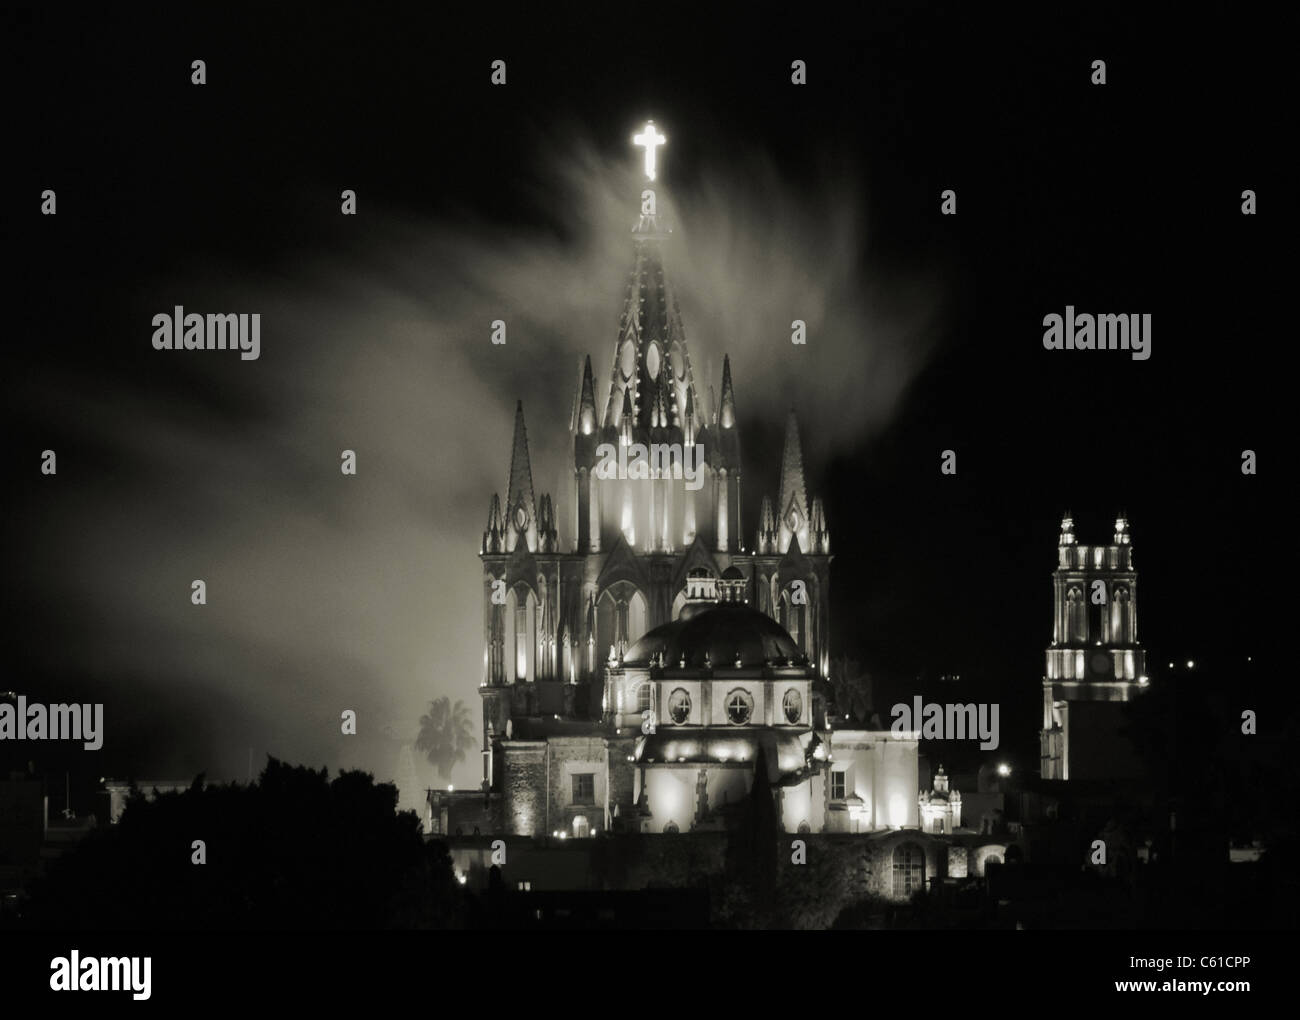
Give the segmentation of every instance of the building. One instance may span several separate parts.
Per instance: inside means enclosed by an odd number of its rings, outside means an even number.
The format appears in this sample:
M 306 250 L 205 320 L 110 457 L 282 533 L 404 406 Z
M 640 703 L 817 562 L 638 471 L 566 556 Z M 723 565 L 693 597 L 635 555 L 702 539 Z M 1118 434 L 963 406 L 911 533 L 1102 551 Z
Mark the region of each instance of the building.
M 918 804 L 921 817 L 922 827 L 925 831 L 940 834 L 952 833 L 961 826 L 962 799 L 959 791 L 949 789 L 949 779 L 941 764 L 933 778 L 933 790 L 919 793 Z
M 761 772 L 772 786 L 782 824 L 789 832 L 859 832 L 918 825 L 916 736 L 863 730 L 833 731 L 827 712 L 830 537 L 822 501 L 807 491 L 797 418 L 788 413 L 777 492 L 762 498 L 756 528 L 748 532 L 742 517 L 742 446 L 731 360 L 724 356 L 718 394 L 698 380 L 668 270 L 672 233 L 658 210 L 651 161 L 632 235 L 632 261 L 606 386 L 599 387 L 587 356 L 570 413 L 573 517 L 560 521 L 550 494 L 535 492 L 522 400 L 517 404 L 506 494 L 492 496 L 480 551 L 483 566 L 482 789 L 478 794 L 429 791 L 430 829 L 439 833 L 581 838 L 611 830 L 646 833 L 722 830 Z M 661 138 L 650 124 L 638 144 Z
M 1119 736 L 1122 706 L 1148 685 L 1145 656 L 1137 636 L 1137 581 L 1128 522 L 1122 513 L 1116 520 L 1111 545 L 1077 545 L 1072 517 L 1067 513 L 1062 521 L 1058 549 L 1058 564 L 1053 576 L 1055 610 L 1052 641 L 1046 652 L 1046 673 L 1043 679 L 1043 725 L 1041 733 L 1041 778 L 1048 780 L 1106 780 L 1134 775 L 1138 766 L 1130 747 Z

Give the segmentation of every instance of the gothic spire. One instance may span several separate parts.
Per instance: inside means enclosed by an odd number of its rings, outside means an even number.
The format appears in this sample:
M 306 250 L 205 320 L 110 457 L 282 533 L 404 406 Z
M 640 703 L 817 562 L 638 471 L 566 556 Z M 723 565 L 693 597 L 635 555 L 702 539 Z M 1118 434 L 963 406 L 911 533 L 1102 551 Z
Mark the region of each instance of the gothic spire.
M 482 553 L 498 553 L 502 551 L 502 529 L 500 499 L 498 495 L 494 494 L 491 499 L 487 524 L 483 539 L 482 548 Z
M 524 536 L 527 550 L 537 551 L 537 510 L 532 481 L 523 408 L 521 399 L 517 404 L 508 488 L 505 509 L 507 515 L 505 551 L 513 551 L 520 535 Z
M 597 410 L 594 395 L 594 384 L 590 356 L 586 355 L 579 391 L 577 408 L 573 430 L 582 435 L 592 435 L 598 427 Z
M 778 512 L 780 516 L 779 550 L 784 553 L 789 546 L 791 535 L 798 535 L 800 550 L 813 551 L 809 538 L 809 526 L 810 520 L 797 417 L 793 408 L 788 414 L 784 449 L 782 457 L 778 501 Z
M 736 418 L 735 399 L 730 370 L 729 355 L 724 355 L 721 400 L 719 408 L 718 426 L 723 429 L 733 429 L 736 424 Z
M 775 553 L 776 529 L 771 497 L 766 495 L 761 499 L 760 510 L 760 522 L 757 546 L 759 555 Z
M 609 393 L 605 401 L 604 428 L 620 428 L 620 414 L 629 390 L 637 409 L 633 426 L 639 433 L 652 427 L 651 419 L 660 412 L 653 391 L 664 390 L 664 406 L 669 413 L 684 408 L 694 385 L 691 363 L 679 310 L 665 267 L 664 252 L 671 236 L 663 218 L 656 210 L 658 179 L 657 163 L 648 162 L 640 194 L 641 215 L 633 231 L 633 263 L 626 287 L 624 305 L 612 358 Z M 636 144 L 646 146 L 647 159 L 653 160 L 654 149 L 666 139 L 649 123 Z

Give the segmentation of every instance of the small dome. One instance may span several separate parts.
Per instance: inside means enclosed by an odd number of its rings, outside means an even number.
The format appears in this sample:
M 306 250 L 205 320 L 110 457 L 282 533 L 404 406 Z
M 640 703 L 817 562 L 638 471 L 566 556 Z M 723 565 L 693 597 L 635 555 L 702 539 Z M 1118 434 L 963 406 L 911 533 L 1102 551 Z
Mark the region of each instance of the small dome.
M 679 666 L 684 655 L 687 668 L 704 669 L 706 656 L 714 670 L 735 668 L 738 655 L 741 667 L 761 667 L 772 664 L 806 666 L 807 659 L 784 628 L 765 614 L 742 603 L 720 603 L 692 616 L 661 625 L 646 634 L 624 653 L 624 666 L 649 667 L 659 653 L 663 652 L 665 665 L 670 668 Z

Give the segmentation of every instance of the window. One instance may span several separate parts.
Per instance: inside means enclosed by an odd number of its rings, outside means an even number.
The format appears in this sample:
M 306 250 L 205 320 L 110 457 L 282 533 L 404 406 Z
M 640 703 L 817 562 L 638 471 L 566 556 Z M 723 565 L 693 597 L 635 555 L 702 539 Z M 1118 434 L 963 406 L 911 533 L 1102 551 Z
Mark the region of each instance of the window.
M 666 834 L 675 834 L 679 832 L 679 828 L 674 821 L 670 820 L 665 825 L 663 831 Z
M 684 724 L 689 718 L 691 706 L 691 700 L 687 691 L 679 688 L 673 691 L 669 700 L 669 711 L 670 717 L 675 724 Z
M 896 898 L 906 898 L 924 887 L 925 860 L 923 850 L 917 845 L 909 843 L 896 847 L 893 854 L 893 893 Z
M 595 804 L 594 785 L 594 773 L 581 773 L 572 775 L 572 803 L 577 804 Z
M 799 691 L 792 688 L 785 693 L 783 700 L 784 713 L 788 722 L 792 724 L 798 723 L 802 714 L 802 697 Z
M 739 689 L 729 693 L 726 702 L 727 713 L 731 723 L 739 725 L 747 723 L 752 715 L 753 707 L 753 699 L 747 692 Z
M 846 793 L 846 771 L 842 770 L 837 770 L 830 773 L 831 787 L 831 798 L 834 800 L 841 800 L 845 799 Z
M 811 829 L 810 824 L 806 821 L 801 821 L 798 826 L 797 831 L 800 834 L 811 834 Z
M 652 686 L 651 682 L 647 681 L 641 684 L 637 691 L 637 708 L 638 712 L 644 712 L 651 709 L 652 705 Z

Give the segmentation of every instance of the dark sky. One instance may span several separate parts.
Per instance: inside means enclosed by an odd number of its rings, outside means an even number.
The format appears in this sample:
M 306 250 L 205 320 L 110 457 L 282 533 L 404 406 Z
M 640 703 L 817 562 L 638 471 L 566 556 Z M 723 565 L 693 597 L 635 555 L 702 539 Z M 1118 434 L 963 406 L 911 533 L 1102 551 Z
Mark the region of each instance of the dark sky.
M 1281 432 L 1291 339 L 1278 311 L 1290 288 L 1282 96 L 1294 91 L 1265 26 L 1244 17 L 1146 25 L 1126 17 L 991 19 L 984 11 L 876 4 L 861 24 L 761 18 L 712 25 L 702 12 L 502 17 L 291 14 L 154 19 L 101 12 L 73 20 L 42 11 L 5 14 L 7 92 L 18 116 L 8 138 L 9 325 L 4 385 L 11 468 L 5 585 L 15 688 L 38 700 L 103 700 L 108 721 L 103 774 L 243 776 L 249 752 L 398 776 L 399 750 L 429 698 L 448 693 L 474 705 L 481 661 L 478 544 L 491 494 L 505 487 L 513 401 L 525 399 L 536 487 L 563 502 L 568 414 L 582 354 L 607 378 L 635 208 L 637 157 L 628 136 L 649 116 L 668 134 L 662 186 L 678 236 L 670 265 L 698 370 L 730 353 L 744 435 L 747 543 L 762 494 L 775 488 L 785 407 L 799 409 L 812 491 L 826 494 L 833 547 L 833 651 L 864 662 L 888 699 L 1000 700 L 1008 744 L 1032 755 L 1059 517 L 1072 508 L 1081 542 L 1107 540 L 1117 510 L 1129 513 L 1140 579 L 1140 633 L 1155 662 L 1266 657 L 1277 554 L 1291 546 L 1276 507 L 1292 431 Z M 150 317 L 178 303 L 193 310 L 262 312 L 262 358 L 152 350 Z M 1042 350 L 1042 317 L 1065 308 L 1153 315 L 1153 356 Z M 339 735 L 341 709 L 360 712 L 361 735 Z M 488 321 L 511 323 L 505 349 L 488 344 Z M 807 348 L 788 343 L 791 318 L 810 322 Z M 342 188 L 357 190 L 360 216 L 339 215 Z M 358 477 L 338 473 L 341 449 L 358 450 Z M 207 579 L 209 606 L 190 606 L 189 582 Z M 1260 216 L 1240 216 L 1240 192 L 1259 192 Z M 488 85 L 489 62 L 507 60 L 508 86 Z M 788 84 L 793 58 L 808 60 L 809 85 Z M 942 189 L 957 190 L 958 216 L 939 216 Z M 38 474 L 44 448 L 58 451 L 57 478 Z M 58 215 L 39 216 L 42 189 L 57 190 Z M 1109 84 L 1089 85 L 1091 60 L 1107 60 Z M 1260 476 L 1240 474 L 1244 448 L 1258 451 Z M 190 85 L 190 61 L 207 61 L 208 85 Z M 958 451 L 957 477 L 938 472 L 945 448 Z M 473 759 L 454 778 L 476 781 Z

